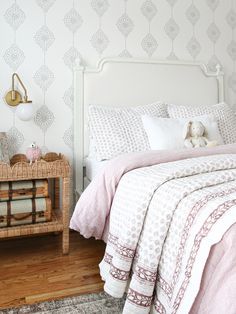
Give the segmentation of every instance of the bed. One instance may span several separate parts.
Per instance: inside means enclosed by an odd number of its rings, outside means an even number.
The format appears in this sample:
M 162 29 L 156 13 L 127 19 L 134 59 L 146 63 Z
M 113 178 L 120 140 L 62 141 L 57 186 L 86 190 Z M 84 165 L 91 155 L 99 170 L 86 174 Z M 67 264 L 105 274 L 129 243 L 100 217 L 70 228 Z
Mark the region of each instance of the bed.
M 89 152 L 88 112 L 90 104 L 98 104 L 105 107 L 119 107 L 128 108 L 150 104 L 163 100 L 178 107 L 170 108 L 170 114 L 182 113 L 181 106 L 191 104 L 199 117 L 200 113 L 199 104 L 207 104 L 211 109 L 215 104 L 224 102 L 224 82 L 223 73 L 218 65 L 215 73 L 209 73 L 204 65 L 199 63 L 177 62 L 134 59 L 103 59 L 95 69 L 87 69 L 80 65 L 75 72 L 75 99 L 74 120 L 75 182 L 76 192 L 80 197 L 71 220 L 70 227 L 86 237 L 93 236 L 98 239 L 104 239 L 107 244 L 104 257 L 100 264 L 100 272 L 105 283 L 104 288 L 107 293 L 118 298 L 127 293 L 123 314 L 156 313 L 235 313 L 236 269 L 236 255 L 233 245 L 236 234 L 236 145 L 232 143 L 235 135 L 225 130 L 224 140 L 227 144 L 210 148 L 165 150 L 151 150 L 135 152 L 128 152 L 103 163 L 94 178 L 94 169 L 98 169 L 88 157 Z M 228 112 L 228 120 L 221 121 L 223 131 L 225 121 L 235 122 L 232 114 Z M 188 111 L 184 112 L 188 119 Z
M 80 194 L 90 181 L 84 175 L 84 168 L 85 159 L 88 155 L 89 143 L 88 116 L 88 108 L 90 104 L 101 104 L 105 106 L 114 107 L 120 106 L 129 107 L 155 102 L 160 99 L 170 103 L 188 104 L 197 105 L 203 103 L 209 104 L 209 105 L 224 101 L 224 75 L 219 65 L 215 73 L 210 73 L 207 68 L 203 63 L 199 63 L 142 59 L 107 58 L 100 61 L 96 68 L 89 68 L 79 64 L 75 70 L 74 75 L 75 102 L 74 111 L 74 139 L 75 183 L 75 193 Z

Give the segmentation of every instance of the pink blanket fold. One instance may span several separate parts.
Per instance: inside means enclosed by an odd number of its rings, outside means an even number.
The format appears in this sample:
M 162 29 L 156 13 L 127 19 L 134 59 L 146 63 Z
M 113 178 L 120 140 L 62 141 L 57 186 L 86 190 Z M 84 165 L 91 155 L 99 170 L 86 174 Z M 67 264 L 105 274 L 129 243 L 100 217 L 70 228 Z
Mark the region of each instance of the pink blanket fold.
M 236 252 L 235 248 L 236 236 L 236 224 L 233 224 L 225 234 L 220 242 L 214 245 L 211 249 L 203 274 L 199 291 L 194 303 L 189 314 L 209 314 L 226 313 L 227 308 L 227 314 L 236 314 Z
M 236 144 L 230 144 L 211 148 L 183 149 L 175 151 L 171 150 L 159 151 L 150 151 L 126 154 L 118 157 L 108 162 L 107 166 L 98 174 L 83 193 L 80 198 L 76 206 L 70 222 L 70 228 L 80 232 L 85 238 L 94 237 L 99 240 L 102 238 L 107 218 L 109 215 L 113 199 L 118 184 L 121 178 L 125 173 L 138 168 L 150 166 L 157 164 L 170 162 L 190 158 L 194 158 L 202 156 L 236 153 Z

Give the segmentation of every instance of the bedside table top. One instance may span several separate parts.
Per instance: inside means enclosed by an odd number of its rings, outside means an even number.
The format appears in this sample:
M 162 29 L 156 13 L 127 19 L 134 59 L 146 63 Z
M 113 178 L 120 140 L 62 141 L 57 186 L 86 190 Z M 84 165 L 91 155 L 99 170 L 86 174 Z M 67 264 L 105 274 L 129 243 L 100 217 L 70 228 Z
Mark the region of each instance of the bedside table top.
M 47 178 L 66 177 L 70 177 L 71 168 L 69 162 L 64 155 L 51 152 L 43 156 L 40 160 L 35 162 L 31 166 L 24 154 L 18 154 L 13 156 L 10 161 L 10 165 L 6 163 L 0 161 L 0 181 L 24 180 L 35 179 Z

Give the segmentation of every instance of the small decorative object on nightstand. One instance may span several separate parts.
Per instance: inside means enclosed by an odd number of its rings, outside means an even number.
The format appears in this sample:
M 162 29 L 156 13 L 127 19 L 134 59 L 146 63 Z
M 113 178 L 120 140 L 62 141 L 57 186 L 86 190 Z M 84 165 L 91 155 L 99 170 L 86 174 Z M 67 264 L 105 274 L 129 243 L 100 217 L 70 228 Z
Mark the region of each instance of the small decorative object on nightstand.
M 52 203 L 53 207 L 51 220 L 46 222 L 39 222 L 35 221 L 34 223 L 15 226 L 11 226 L 0 228 L 0 239 L 3 238 L 49 233 L 62 232 L 62 244 L 63 254 L 68 254 L 69 250 L 69 194 L 70 172 L 70 167 L 69 163 L 63 155 L 54 153 L 48 153 L 40 159 L 37 163 L 30 164 L 28 161 L 26 156 L 22 154 L 18 154 L 12 157 L 10 161 L 10 166 L 8 163 L 0 161 L 0 182 L 11 182 L 31 180 L 45 179 L 49 180 L 53 187 L 54 191 L 54 199 Z M 61 200 L 61 207 L 60 204 L 60 198 Z
M 26 151 L 26 156 L 27 158 L 30 162 L 30 164 L 33 164 L 31 163 L 40 159 L 42 152 L 41 154 L 41 150 L 36 144 L 36 142 L 33 142 L 28 148 Z

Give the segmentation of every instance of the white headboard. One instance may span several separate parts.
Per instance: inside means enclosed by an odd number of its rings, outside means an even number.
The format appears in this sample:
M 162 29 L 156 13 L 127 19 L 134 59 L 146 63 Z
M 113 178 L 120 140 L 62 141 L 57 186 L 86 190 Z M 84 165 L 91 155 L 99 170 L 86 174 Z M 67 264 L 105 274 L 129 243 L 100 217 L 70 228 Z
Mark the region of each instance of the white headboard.
M 116 107 L 125 106 L 136 106 L 150 103 L 161 100 L 171 103 L 180 104 L 189 104 L 194 105 L 207 104 L 211 105 L 224 100 L 224 84 L 223 73 L 218 65 L 215 73 L 209 73 L 206 66 L 200 63 L 181 62 L 173 61 L 162 61 L 147 59 L 135 59 L 131 58 L 127 59 L 120 58 L 112 59 L 102 59 L 95 69 L 86 68 L 81 65 L 77 66 L 75 70 L 75 81 L 74 120 L 74 155 L 76 192 L 80 194 L 83 189 L 83 165 L 84 157 L 87 156 L 89 139 L 87 123 L 87 111 L 89 104 L 96 104 Z

